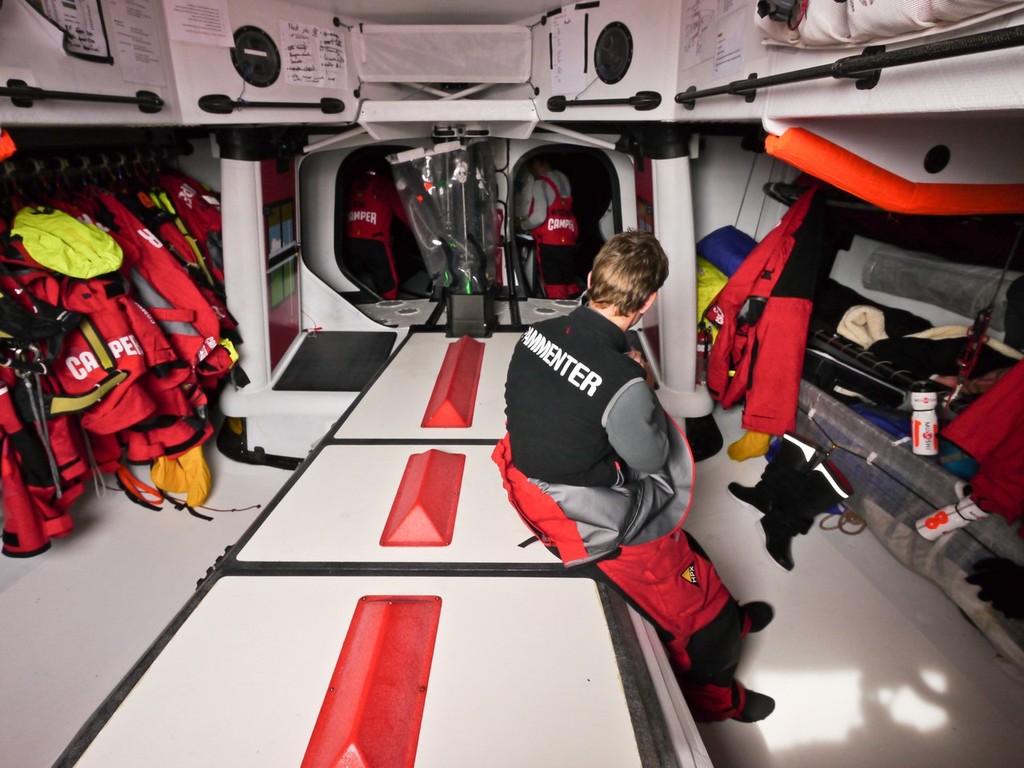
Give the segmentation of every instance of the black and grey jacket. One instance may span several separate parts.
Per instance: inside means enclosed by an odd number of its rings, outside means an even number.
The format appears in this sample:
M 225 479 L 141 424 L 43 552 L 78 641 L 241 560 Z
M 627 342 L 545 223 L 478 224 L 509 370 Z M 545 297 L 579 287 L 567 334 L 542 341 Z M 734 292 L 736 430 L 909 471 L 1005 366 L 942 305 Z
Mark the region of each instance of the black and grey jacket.
M 556 503 L 566 517 L 572 520 L 586 550 L 586 558 L 575 558 L 569 565 L 595 560 L 614 552 L 620 545 L 642 543 L 663 536 L 678 527 L 689 509 L 693 475 L 692 455 L 681 431 L 671 423 L 644 380 L 643 369 L 624 354 L 628 351 L 625 333 L 593 309 L 581 307 L 566 317 L 537 323 L 523 336 L 513 354 L 506 384 L 506 412 L 512 465 Z M 525 517 L 531 515 L 519 505 Z

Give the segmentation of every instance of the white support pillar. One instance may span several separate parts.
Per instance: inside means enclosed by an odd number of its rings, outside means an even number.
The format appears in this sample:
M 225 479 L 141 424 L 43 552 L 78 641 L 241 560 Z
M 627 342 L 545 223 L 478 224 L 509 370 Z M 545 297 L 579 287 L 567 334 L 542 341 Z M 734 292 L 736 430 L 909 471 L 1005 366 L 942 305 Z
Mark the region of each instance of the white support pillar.
M 249 379 L 248 391 L 260 390 L 270 384 L 270 364 L 266 248 L 262 209 L 263 205 L 260 166 L 258 161 L 235 160 L 221 158 L 223 254 L 227 303 L 238 323 L 238 330 L 243 341 L 239 349 L 239 362 Z
M 695 385 L 696 365 L 697 289 L 695 239 L 689 158 L 685 156 L 669 159 L 652 159 L 653 211 L 655 233 L 669 257 L 670 274 L 656 302 L 660 357 L 660 386 L 657 393 L 660 401 L 670 415 L 681 418 L 705 416 L 712 411 L 713 403 L 706 389 Z

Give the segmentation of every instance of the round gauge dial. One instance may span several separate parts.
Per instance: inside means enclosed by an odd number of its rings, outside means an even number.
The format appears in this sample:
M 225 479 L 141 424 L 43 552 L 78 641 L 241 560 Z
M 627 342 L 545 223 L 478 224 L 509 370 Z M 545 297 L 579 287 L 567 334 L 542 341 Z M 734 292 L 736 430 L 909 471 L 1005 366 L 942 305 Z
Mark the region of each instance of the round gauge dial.
M 275 82 L 281 72 L 281 61 L 277 47 L 267 32 L 256 27 L 244 25 L 234 32 L 235 47 L 231 49 L 231 58 L 235 69 L 246 83 L 259 87 L 267 87 Z
M 630 65 L 633 53 L 633 43 L 631 34 L 626 26 L 620 22 L 613 22 L 605 27 L 598 36 L 594 51 L 594 64 L 597 75 L 602 82 L 609 84 L 617 83 L 625 76 Z

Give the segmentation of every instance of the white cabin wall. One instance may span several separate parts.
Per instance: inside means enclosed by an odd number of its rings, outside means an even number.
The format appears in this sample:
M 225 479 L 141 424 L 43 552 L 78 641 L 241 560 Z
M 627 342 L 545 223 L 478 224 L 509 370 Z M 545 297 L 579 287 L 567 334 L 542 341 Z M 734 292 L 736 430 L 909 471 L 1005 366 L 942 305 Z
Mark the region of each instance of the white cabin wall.
M 154 4 L 154 17 L 138 19 L 138 28 L 142 30 L 135 41 L 121 34 L 123 14 L 107 13 L 105 22 L 112 64 L 87 60 L 64 53 L 61 33 L 26 2 L 0 2 L 0 85 L 7 85 L 10 79 L 20 80 L 30 86 L 50 91 L 132 97 L 140 90 L 155 93 L 164 103 L 159 112 L 142 112 L 137 105 L 49 98 L 34 101 L 32 106 L 18 107 L 10 98 L 0 97 L 0 126 L 32 125 L 37 126 L 70 125 L 124 126 L 181 124 L 181 117 L 176 90 L 177 83 L 170 59 L 169 45 L 159 4 Z M 129 53 L 136 46 L 146 48 L 148 63 L 140 66 Z
M 797 174 L 792 167 L 780 162 L 761 152 L 757 153 L 743 149 L 740 136 L 700 136 L 699 153 L 691 162 L 693 188 L 695 236 L 698 240 L 720 227 L 730 225 L 758 240 L 774 227 L 785 211 L 785 206 L 766 196 L 762 189 L 767 182 L 790 181 Z
M 676 90 L 676 73 L 682 24 L 682 3 L 659 0 L 604 0 L 594 7 L 573 9 L 574 23 L 586 25 L 587 50 L 570 48 L 573 57 L 578 56 L 579 65 L 564 64 L 567 80 L 579 78 L 583 88 L 559 87 L 552 75 L 551 44 L 552 21 L 546 20 L 533 27 L 533 65 L 531 83 L 538 91 L 535 100 L 540 120 L 669 120 L 675 118 L 678 108 L 673 100 Z M 624 23 L 631 34 L 633 45 L 632 59 L 624 77 L 616 83 L 603 83 L 594 72 L 593 49 L 602 29 L 614 22 Z M 637 111 L 630 106 L 586 105 L 569 107 L 559 113 L 548 108 L 548 98 L 561 94 L 569 100 L 627 99 L 640 91 L 654 91 L 661 95 L 661 103 L 655 110 Z
M 222 206 L 225 287 L 228 306 L 237 319 L 239 333 L 244 340 L 240 361 L 250 380 L 251 391 L 262 389 L 270 384 L 270 344 L 268 330 L 268 301 L 265 271 L 257 268 L 267 250 L 265 234 L 261 225 L 263 198 L 258 163 L 224 158 L 221 163 L 224 196 L 233 202 Z
M 331 12 L 292 3 L 263 0 L 257 3 L 244 0 L 225 0 L 226 37 L 210 37 L 199 42 L 182 38 L 171 29 L 171 63 L 178 78 L 183 123 L 212 125 L 265 123 L 274 124 L 305 123 L 344 124 L 353 122 L 358 109 L 354 92 L 356 77 L 347 60 L 350 45 L 348 27 Z M 245 82 L 231 61 L 232 33 L 243 27 L 255 27 L 266 33 L 274 43 L 281 61 L 281 71 L 276 80 L 267 86 L 259 87 Z M 212 94 L 221 94 L 237 101 L 275 104 L 271 107 L 256 106 L 237 108 L 229 114 L 215 114 L 200 107 L 199 99 Z M 314 106 L 326 97 L 342 101 L 343 109 L 334 115 Z M 326 41 L 327 36 L 333 36 L 329 53 Z M 333 52 L 336 43 L 341 45 L 341 52 Z M 169 15 L 168 26 L 173 25 L 173 17 Z
M 336 291 L 341 292 L 359 290 L 356 286 L 348 280 L 337 266 L 334 251 L 336 220 L 336 177 L 348 151 L 339 150 L 313 153 L 303 159 L 298 168 L 299 183 L 300 227 L 300 237 L 302 245 L 302 262 L 311 274 Z M 360 141 L 360 146 L 369 143 L 368 138 Z
M 219 148 L 214 137 L 210 135 L 203 138 L 190 140 L 191 153 L 179 155 L 175 160 L 175 164 L 185 173 L 214 190 L 219 192 L 222 188 Z

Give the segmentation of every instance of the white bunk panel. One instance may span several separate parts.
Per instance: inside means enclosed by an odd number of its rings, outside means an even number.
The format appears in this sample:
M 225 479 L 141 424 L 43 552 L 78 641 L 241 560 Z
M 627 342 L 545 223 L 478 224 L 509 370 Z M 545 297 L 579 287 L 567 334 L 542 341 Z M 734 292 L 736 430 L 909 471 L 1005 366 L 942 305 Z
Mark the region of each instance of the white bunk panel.
M 338 439 L 372 440 L 377 439 L 472 440 L 483 439 L 497 441 L 505 434 L 504 385 L 509 359 L 521 333 L 513 332 L 498 332 L 487 338 L 472 339 L 485 345 L 471 426 L 465 427 L 425 427 L 421 425 L 449 346 L 459 340 L 438 332 L 413 333 L 378 378 L 363 395 L 332 436 Z
M 356 79 L 349 61 L 351 55 L 348 28 L 328 10 L 320 10 L 300 4 L 267 0 L 257 3 L 240 0 L 228 0 L 216 9 L 181 3 L 164 3 L 174 71 L 177 75 L 183 124 L 341 124 L 354 123 L 358 109 L 354 91 Z M 242 27 L 261 31 L 271 43 L 246 46 L 251 66 L 271 72 L 274 57 L 279 61 L 279 75 L 266 85 L 247 83 L 233 63 L 234 33 Z M 235 102 L 246 102 L 252 106 L 239 105 L 227 115 L 201 109 L 199 99 L 211 95 L 222 95 Z M 341 100 L 343 107 L 339 113 L 327 113 L 315 106 L 325 99 Z M 246 61 L 240 56 L 240 68 L 245 70 Z M 270 107 L 256 106 L 260 103 L 275 104 Z
M 134 104 L 71 100 L 58 97 L 34 100 L 31 106 L 16 106 L 9 97 L 0 97 L 0 124 L 8 128 L 20 125 L 94 125 L 98 126 L 177 125 L 181 122 L 169 49 L 159 4 L 135 4 L 129 17 L 126 0 L 111 0 L 102 4 L 102 14 L 90 13 L 89 3 L 71 4 L 71 13 L 77 13 L 73 6 L 80 5 L 85 16 L 81 25 L 96 41 L 82 50 L 92 55 L 109 55 L 110 61 L 93 61 L 66 54 L 63 49 L 61 32 L 25 2 L 0 3 L 0 86 L 8 86 L 11 79 L 21 81 L 29 86 L 53 92 L 133 97 L 141 90 L 155 94 L 164 103 L 158 111 L 147 113 Z M 100 24 L 101 16 L 106 30 L 105 41 Z M 68 3 L 54 3 L 59 7 L 69 7 Z
M 879 82 L 870 89 L 858 89 L 850 78 L 828 78 L 773 87 L 765 93 L 764 115 L 769 118 L 787 118 L 829 116 L 910 115 L 942 115 L 936 120 L 945 120 L 949 114 L 1017 110 L 1024 101 L 1024 85 L 1019 75 L 1024 52 L 1020 46 L 881 69 Z M 858 51 L 827 51 L 773 47 L 769 75 L 831 64 L 840 58 L 856 55 Z M 971 35 L 998 30 L 1024 23 L 1024 10 L 959 31 L 886 45 L 885 50 L 894 51 L 922 45 L 933 45 Z
M 353 30 L 354 56 L 361 82 L 490 83 L 525 83 L 530 76 L 531 42 L 529 29 L 525 26 L 503 25 L 390 25 L 362 24 Z
M 600 599 L 593 581 L 575 579 L 284 577 L 222 577 L 191 613 L 89 745 L 76 765 L 117 768 L 235 765 L 275 768 L 300 765 L 357 604 L 362 596 L 438 596 L 441 604 L 415 760 L 417 768 L 485 765 L 494 768 L 551 765 L 640 766 L 641 760 Z
M 507 499 L 498 470 L 490 458 L 491 445 L 356 445 L 326 445 L 310 462 L 234 556 L 241 562 L 368 563 L 407 562 L 453 563 L 540 563 L 561 567 L 556 557 L 537 542 L 525 547 L 518 546 L 531 536 Z M 460 483 L 453 486 L 459 493 L 450 545 L 388 546 L 380 544 L 410 457 L 434 450 L 466 458 Z
M 629 120 L 641 121 L 670 119 L 676 115 L 678 107 L 674 103 L 681 22 L 682 3 L 657 0 L 603 0 L 599 3 L 564 4 L 560 15 L 551 16 L 533 27 L 533 60 L 531 82 L 538 90 L 536 101 L 541 119 L 554 121 Z M 639 110 L 624 104 L 571 106 L 562 111 L 548 109 L 549 96 L 564 96 L 567 101 L 627 99 L 642 91 L 652 91 L 661 95 L 660 105 L 650 110 Z M 624 36 L 600 39 L 602 31 L 615 24 L 625 27 L 632 42 L 630 50 L 623 45 Z M 620 79 L 598 77 L 600 72 L 614 71 L 614 63 L 627 63 Z M 613 66 L 606 69 L 594 59 L 596 55 Z

